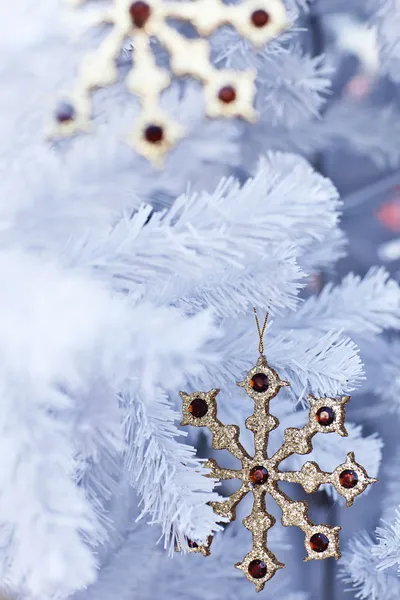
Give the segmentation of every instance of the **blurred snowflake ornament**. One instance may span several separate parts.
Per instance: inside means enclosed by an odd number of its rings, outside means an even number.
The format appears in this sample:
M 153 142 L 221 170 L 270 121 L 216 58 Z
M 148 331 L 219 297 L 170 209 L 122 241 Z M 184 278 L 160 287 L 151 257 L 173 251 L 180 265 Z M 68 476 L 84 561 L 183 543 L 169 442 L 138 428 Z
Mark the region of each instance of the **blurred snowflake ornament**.
M 202 83 L 205 91 L 206 113 L 208 117 L 241 117 L 249 121 L 255 121 L 257 115 L 253 106 L 256 72 L 252 70 L 242 71 L 215 68 L 210 61 L 210 44 L 207 37 L 223 25 L 231 25 L 245 38 L 256 46 L 261 46 L 278 35 L 286 26 L 286 13 L 282 0 L 247 0 L 238 5 L 226 4 L 220 0 L 171 1 L 157 0 L 113 0 L 113 6 L 101 21 L 112 25 L 112 30 L 96 51 L 87 55 L 83 60 L 75 89 L 68 101 L 63 101 L 55 113 L 55 128 L 51 135 L 68 135 L 87 130 L 90 120 L 91 94 L 94 89 L 111 85 L 117 82 L 118 76 L 116 61 L 126 39 L 133 39 L 133 66 L 126 80 L 127 89 L 141 100 L 142 112 L 128 140 L 138 152 L 157 164 L 165 154 L 184 134 L 183 127 L 160 108 L 160 94 L 171 84 L 171 73 L 158 65 L 151 49 L 151 38 L 157 39 L 169 54 L 171 72 L 177 77 L 191 76 Z M 188 39 L 169 24 L 169 19 L 190 23 L 199 37 Z M 82 4 L 87 0 L 79 0 L 74 4 Z
M 294 501 L 279 488 L 279 481 L 299 483 L 307 493 L 313 493 L 323 484 L 331 483 L 346 500 L 347 506 L 352 506 L 355 497 L 362 493 L 368 485 L 378 480 L 369 477 L 363 467 L 357 463 L 353 452 L 348 453 L 346 460 L 331 473 L 322 471 L 315 462 L 306 462 L 300 471 L 282 471 L 278 468 L 282 462 L 293 454 L 305 455 L 312 451 L 312 438 L 318 433 L 335 432 L 342 436 L 348 436 L 345 427 L 345 407 L 351 397 L 345 395 L 339 399 L 309 397 L 310 406 L 309 421 L 303 428 L 287 428 L 284 433 L 284 442 L 271 458 L 267 454 L 269 433 L 278 427 L 280 421 L 269 412 L 270 402 L 288 382 L 281 380 L 277 373 L 268 363 L 263 353 L 263 338 L 268 315 L 261 330 L 256 314 L 256 320 L 260 338 L 259 350 L 260 356 L 255 367 L 250 370 L 244 380 L 238 383 L 254 401 L 255 406 L 254 413 L 247 418 L 245 425 L 254 435 L 254 457 L 250 456 L 239 441 L 240 428 L 235 425 L 223 425 L 217 417 L 216 397 L 220 390 L 214 389 L 208 392 L 180 393 L 183 403 L 183 419 L 181 424 L 208 428 L 212 434 L 213 449 L 226 449 L 241 462 L 242 468 L 237 470 L 221 468 L 213 458 L 204 465 L 210 469 L 209 476 L 224 480 L 241 479 L 241 487 L 225 500 L 211 503 L 212 509 L 226 521 L 230 522 L 236 519 L 236 506 L 247 493 L 252 492 L 254 499 L 252 513 L 243 520 L 243 524 L 252 533 L 252 549 L 236 567 L 243 571 L 248 580 L 254 583 L 257 591 L 261 591 L 266 583 L 283 565 L 267 547 L 267 532 L 275 523 L 275 518 L 267 512 L 265 498 L 270 494 L 282 511 L 282 525 L 287 526 L 298 526 L 305 534 L 306 562 L 313 559 L 340 558 L 339 543 L 339 532 L 341 528 L 328 525 L 316 525 L 308 518 L 308 504 L 303 501 Z M 211 536 L 206 543 L 188 540 L 188 551 L 210 555 Z

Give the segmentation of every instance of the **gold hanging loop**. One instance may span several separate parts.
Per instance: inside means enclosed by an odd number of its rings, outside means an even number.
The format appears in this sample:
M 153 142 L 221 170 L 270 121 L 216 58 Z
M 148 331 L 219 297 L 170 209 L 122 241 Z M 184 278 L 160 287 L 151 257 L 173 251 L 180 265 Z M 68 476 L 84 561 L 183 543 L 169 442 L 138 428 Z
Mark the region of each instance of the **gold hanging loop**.
M 268 312 L 266 313 L 262 328 L 261 329 L 257 313 L 257 310 L 254 306 L 253 311 L 254 309 L 256 323 L 259 336 L 259 351 L 260 355 L 263 355 L 264 351 L 264 347 L 263 340 L 264 335 L 268 320 L 269 314 Z

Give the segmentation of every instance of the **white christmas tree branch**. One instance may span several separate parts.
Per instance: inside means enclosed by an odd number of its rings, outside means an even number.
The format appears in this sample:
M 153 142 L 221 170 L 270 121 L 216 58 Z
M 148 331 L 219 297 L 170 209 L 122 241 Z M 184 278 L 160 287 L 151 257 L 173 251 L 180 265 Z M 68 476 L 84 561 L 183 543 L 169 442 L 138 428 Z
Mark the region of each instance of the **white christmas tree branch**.
M 332 69 L 326 65 L 324 56 L 311 56 L 305 52 L 297 42 L 287 41 L 294 34 L 288 30 L 279 40 L 273 42 L 260 50 L 254 51 L 250 44 L 239 39 L 234 31 L 224 30 L 216 36 L 214 43 L 217 63 L 235 69 L 242 69 L 249 66 L 257 68 L 258 74 L 258 89 L 256 104 L 259 111 L 261 120 L 257 125 L 258 129 L 263 122 L 274 125 L 283 124 L 289 127 L 293 127 L 318 116 L 325 102 L 330 90 Z
M 323 335 L 318 334 L 314 336 L 311 331 L 297 330 L 281 331 L 277 320 L 267 328 L 265 339 L 265 353 L 270 363 L 279 373 L 282 378 L 291 382 L 288 392 L 296 402 L 305 401 L 308 393 L 336 396 L 354 390 L 363 380 L 363 370 L 357 346 L 347 337 L 340 332 L 330 331 Z M 238 374 L 247 372 L 249 365 L 253 364 L 257 353 L 257 336 L 254 323 L 251 317 L 238 322 L 233 320 L 226 320 L 223 325 L 224 329 L 224 338 L 214 343 L 213 347 L 223 359 L 209 365 L 206 372 L 201 373 L 196 379 L 195 389 L 208 389 L 215 386 L 224 387 L 237 380 Z
M 144 294 L 149 300 L 163 297 L 164 301 L 176 303 L 180 298 L 185 304 L 193 303 L 192 311 L 205 302 L 219 312 L 245 310 L 249 303 L 251 281 L 261 267 L 269 275 L 260 282 L 259 297 L 268 293 L 270 310 L 279 310 L 285 307 L 293 308 L 301 273 L 295 262 L 296 254 L 314 240 L 322 240 L 327 233 L 335 231 L 340 203 L 335 189 L 329 181 L 313 171 L 307 162 L 292 155 L 270 154 L 261 161 L 256 175 L 241 186 L 233 179 L 222 181 L 213 194 L 206 193 L 185 195 L 177 199 L 169 211 L 151 214 L 151 207 L 143 207 L 133 216 L 121 220 L 108 232 L 84 237 L 81 242 L 70 246 L 68 255 L 74 264 L 91 268 L 99 275 L 111 280 L 115 288 L 129 291 L 140 297 Z M 307 235 L 298 234 L 307 222 Z M 227 302 L 231 295 L 236 302 Z M 301 194 L 298 186 L 302 181 Z
M 399 0 L 380 0 L 380 2 L 374 2 L 370 0 L 367 4 L 371 12 L 370 20 L 371 26 L 376 28 L 377 34 L 378 44 L 380 52 L 380 63 L 381 71 L 391 77 L 395 83 L 400 83 L 400 5 Z
M 284 124 L 271 124 L 270 120 L 261 123 L 257 129 L 253 129 L 246 135 L 246 144 L 252 148 L 252 154 L 246 153 L 244 159 L 254 160 L 254 156 L 261 152 L 264 146 L 264 140 L 268 138 L 269 148 L 278 151 L 282 150 L 295 152 L 306 157 L 312 157 L 317 152 L 326 152 L 335 148 L 349 149 L 354 155 L 369 157 L 379 168 L 386 167 L 398 168 L 400 153 L 397 141 L 400 132 L 398 108 L 395 104 L 377 106 L 368 101 L 342 100 L 331 104 L 324 114 L 323 119 L 306 120 L 298 123 L 293 127 L 288 127 Z
M 390 523 L 384 521 L 381 526 L 376 529 L 377 545 L 372 549 L 372 553 L 379 561 L 377 565 L 378 569 L 383 570 L 400 564 L 400 509 L 397 509 L 394 521 Z
M 0 388 L 2 407 L 0 450 L 3 459 L 0 471 L 0 506 L 1 520 L 9 537 L 6 551 L 2 550 L 0 567 L 3 579 L 12 587 L 16 587 L 44 600 L 58 593 L 66 595 L 92 582 L 96 576 L 96 559 L 85 539 L 97 543 L 101 527 L 83 491 L 75 485 L 73 469 L 75 449 L 74 428 L 70 416 L 75 407 L 68 390 L 79 390 L 83 373 L 80 365 L 85 361 L 98 332 L 98 319 L 108 302 L 98 287 L 76 275 L 69 274 L 51 263 L 40 261 L 20 252 L 3 250 L 0 254 L 0 311 L 5 317 L 0 320 Z M 86 312 L 89 305 L 92 312 Z
M 350 584 L 355 593 L 355 597 L 361 600 L 378 600 L 383 597 L 386 600 L 397 600 L 400 592 L 400 584 L 398 576 L 394 569 L 384 571 L 380 571 L 376 568 L 379 560 L 372 555 L 372 550 L 375 546 L 375 542 L 368 533 L 362 532 L 350 542 L 347 549 L 343 555 L 341 563 L 341 577 L 346 584 Z
M 360 344 L 367 377 L 367 378 L 362 390 L 371 391 L 380 399 L 380 404 L 375 404 L 367 409 L 369 415 L 373 417 L 382 412 L 382 405 L 388 413 L 400 415 L 400 378 L 398 370 L 398 358 L 400 351 L 400 342 L 396 339 L 386 339 L 382 337 L 374 341 L 372 345 L 367 342 Z M 379 364 L 375 359 L 379 355 Z
M 397 283 L 390 278 L 386 270 L 382 268 L 372 268 L 364 278 L 351 274 L 347 275 L 339 286 L 326 285 L 319 295 L 310 297 L 296 312 L 289 315 L 279 323 L 280 328 L 307 329 L 311 327 L 323 333 L 333 329 L 342 329 L 359 340 L 370 340 L 374 338 L 385 329 L 400 328 L 400 289 Z
M 176 438 L 183 434 L 174 426 L 178 416 L 170 407 L 168 400 L 162 392 L 158 392 L 151 402 L 142 400 L 138 395 L 126 399 L 126 431 L 127 449 L 126 464 L 130 474 L 131 481 L 141 499 L 142 515 L 150 515 L 151 523 L 161 526 L 165 547 L 171 555 L 184 537 L 205 541 L 208 536 L 221 528 L 217 523 L 220 519 L 207 503 L 213 500 L 219 501 L 219 495 L 213 492 L 215 480 L 204 477 L 207 472 L 202 466 L 201 461 L 195 457 L 195 450 L 190 446 L 177 442 Z
M 344 232 L 335 227 L 323 240 L 313 242 L 304 250 L 302 255 L 299 259 L 299 263 L 301 267 L 306 273 L 310 274 L 318 272 L 322 269 L 332 269 L 335 264 L 338 260 L 346 255 L 346 249 L 347 241 Z

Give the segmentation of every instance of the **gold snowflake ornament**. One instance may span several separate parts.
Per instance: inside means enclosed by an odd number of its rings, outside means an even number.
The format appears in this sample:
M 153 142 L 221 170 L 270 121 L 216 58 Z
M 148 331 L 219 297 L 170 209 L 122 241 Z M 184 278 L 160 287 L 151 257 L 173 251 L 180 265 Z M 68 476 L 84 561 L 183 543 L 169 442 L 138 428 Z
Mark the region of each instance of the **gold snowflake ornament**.
M 215 69 L 210 60 L 210 44 L 207 37 L 223 25 L 231 25 L 242 36 L 256 46 L 260 47 L 276 36 L 287 26 L 285 9 L 282 0 L 245 0 L 239 5 L 226 4 L 220 0 L 198 0 L 176 1 L 154 0 L 113 0 L 113 8 L 100 20 L 111 25 L 111 31 L 95 52 L 89 54 L 84 58 L 74 90 L 67 100 L 60 103 L 55 115 L 55 127 L 51 135 L 66 136 L 88 130 L 91 111 L 91 94 L 93 90 L 114 84 L 118 79 L 117 59 L 125 41 L 131 39 L 133 44 L 133 66 L 126 80 L 127 89 L 139 98 L 143 110 L 128 139 L 138 152 L 157 164 L 168 150 L 184 135 L 183 127 L 163 111 L 160 105 L 161 93 L 171 85 L 171 73 L 177 77 L 191 76 L 204 85 L 207 117 L 241 117 L 249 121 L 256 120 L 256 113 L 253 107 L 256 72 Z M 152 37 L 157 39 L 170 55 L 170 71 L 157 65 L 150 46 Z M 189 23 L 199 36 L 190 40 L 169 24 L 171 19 Z
M 180 393 L 183 403 L 183 419 L 181 424 L 207 428 L 211 431 L 213 449 L 226 449 L 242 463 L 239 470 L 221 468 L 213 458 L 204 465 L 210 470 L 209 476 L 222 480 L 241 479 L 241 487 L 224 501 L 211 503 L 214 512 L 230 522 L 236 519 L 236 507 L 245 495 L 251 492 L 254 498 L 252 512 L 242 522 L 252 535 L 252 549 L 236 567 L 242 570 L 246 577 L 255 584 L 257 591 L 261 591 L 267 581 L 273 577 L 276 571 L 284 566 L 267 547 L 267 533 L 276 521 L 266 510 L 266 496 L 270 494 L 282 511 L 282 525 L 299 527 L 305 534 L 306 561 L 314 559 L 340 558 L 339 543 L 339 532 L 341 527 L 314 524 L 308 516 L 308 504 L 303 501 L 294 501 L 279 488 L 279 481 L 299 483 L 308 494 L 317 491 L 320 485 L 330 483 L 346 500 L 347 506 L 352 506 L 355 497 L 362 493 L 368 485 L 378 480 L 369 477 L 363 467 L 355 461 L 354 453 L 350 452 L 345 461 L 331 473 L 322 471 L 315 462 L 306 462 L 299 472 L 282 471 L 278 468 L 284 460 L 294 454 L 305 455 L 312 451 L 312 438 L 318 433 L 328 433 L 335 432 L 342 436 L 348 436 L 344 425 L 346 406 L 351 397 L 345 395 L 339 399 L 309 397 L 310 404 L 309 421 L 303 428 L 287 428 L 284 433 L 284 442 L 272 457 L 268 456 L 268 434 L 279 426 L 279 420 L 271 414 L 269 408 L 270 402 L 288 382 L 282 381 L 276 371 L 270 367 L 264 355 L 260 353 L 256 366 L 250 370 L 244 380 L 238 383 L 254 401 L 254 413 L 247 418 L 245 425 L 254 435 L 254 456 L 250 456 L 239 441 L 239 427 L 235 425 L 223 425 L 217 416 L 216 398 L 219 390 L 215 389 L 208 392 Z M 188 551 L 210 554 L 211 537 L 205 544 L 188 539 Z

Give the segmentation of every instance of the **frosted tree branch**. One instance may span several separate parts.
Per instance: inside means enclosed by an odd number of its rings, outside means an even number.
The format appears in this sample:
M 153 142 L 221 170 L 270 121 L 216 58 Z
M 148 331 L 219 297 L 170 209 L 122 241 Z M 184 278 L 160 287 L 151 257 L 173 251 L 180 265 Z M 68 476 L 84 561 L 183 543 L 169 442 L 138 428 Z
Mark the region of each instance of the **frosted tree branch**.
M 358 339 L 368 340 L 387 329 L 396 329 L 400 327 L 400 289 L 397 283 L 389 278 L 387 271 L 382 268 L 377 269 L 372 268 L 364 278 L 351 274 L 347 275 L 339 286 L 334 286 L 330 284 L 326 285 L 319 295 L 311 297 L 294 313 L 286 318 L 281 326 L 285 328 L 315 328 L 322 333 L 334 329 L 343 329 L 348 333 Z
M 376 27 L 380 52 L 381 70 L 392 78 L 395 83 L 400 83 L 400 5 L 398 0 L 381 0 L 377 3 L 370 1 L 368 5 L 372 14 L 370 18 L 372 26 Z
M 212 492 L 216 480 L 204 477 L 207 472 L 202 466 L 200 460 L 195 457 L 195 450 L 190 446 L 176 443 L 176 438 L 181 434 L 174 424 L 178 418 L 178 414 L 172 411 L 166 397 L 159 391 L 155 401 L 150 405 L 137 396 L 130 399 L 126 404 L 127 413 L 125 426 L 127 446 L 126 463 L 132 484 L 141 498 L 142 512 L 141 516 L 151 515 L 151 523 L 161 526 L 164 539 L 164 546 L 172 555 L 179 542 L 183 542 L 184 538 L 206 540 L 208 536 L 220 528 L 216 523 L 219 518 L 207 503 L 213 500 L 219 500 L 218 494 Z
M 387 600 L 397 600 L 400 590 L 400 584 L 399 579 L 395 570 L 385 571 L 380 571 L 376 569 L 378 560 L 372 556 L 372 549 L 375 543 L 368 533 L 362 532 L 350 542 L 341 562 L 341 576 L 345 584 L 350 584 L 355 593 L 355 596 L 361 600 L 378 600 L 383 597 Z

